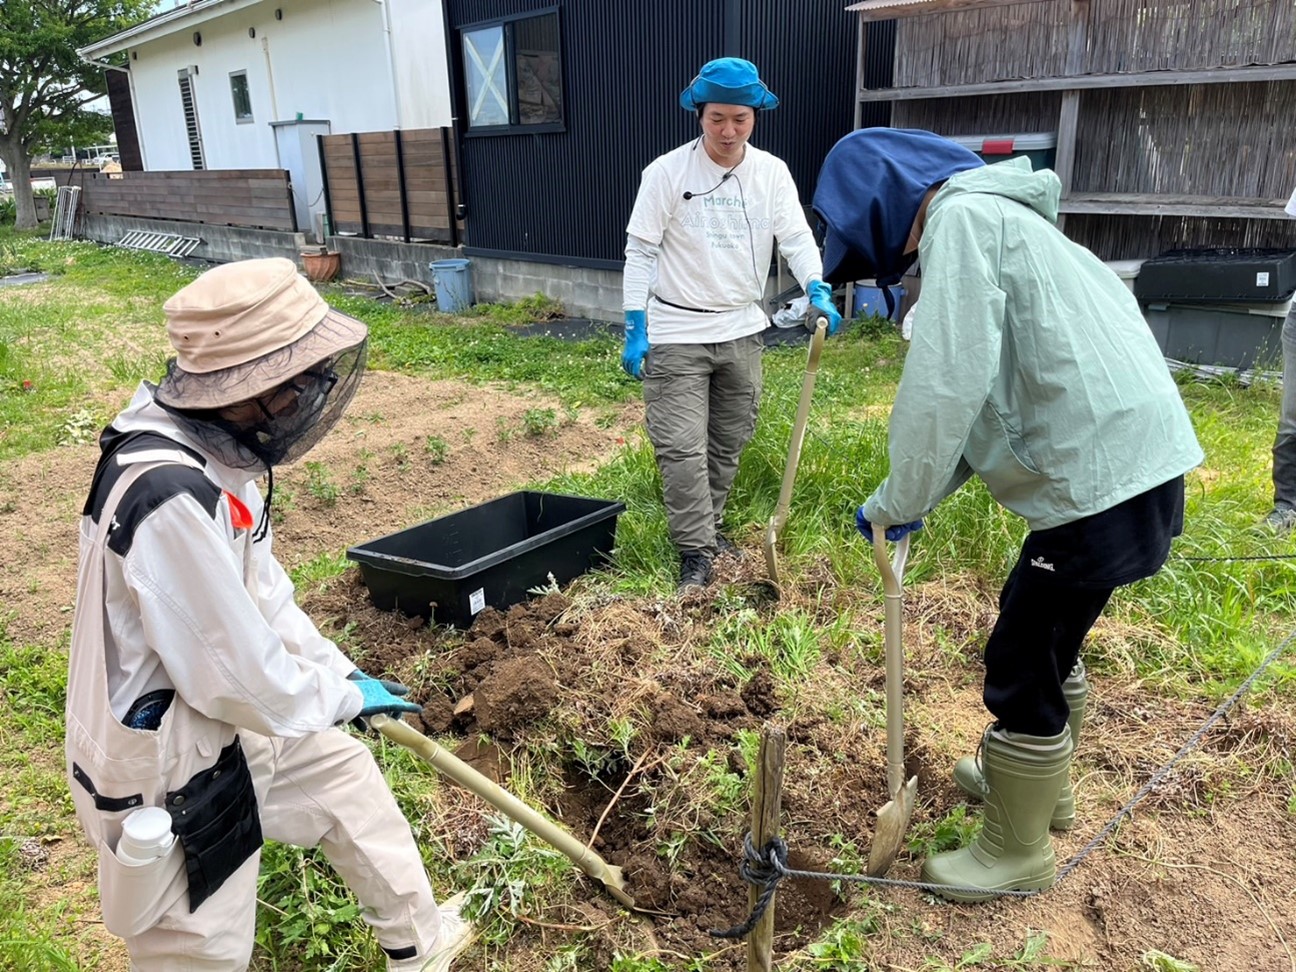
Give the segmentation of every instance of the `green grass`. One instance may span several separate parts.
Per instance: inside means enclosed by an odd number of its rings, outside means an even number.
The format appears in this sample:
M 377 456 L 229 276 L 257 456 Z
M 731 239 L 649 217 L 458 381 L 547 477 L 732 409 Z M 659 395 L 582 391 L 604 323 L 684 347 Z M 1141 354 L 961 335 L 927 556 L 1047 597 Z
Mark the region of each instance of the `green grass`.
M 1146 627 L 1152 636 L 1124 657 L 1100 661 L 1149 678 L 1172 692 L 1221 694 L 1235 687 L 1290 628 L 1296 609 L 1296 560 L 1237 562 L 1190 561 L 1184 558 L 1296 554 L 1296 543 L 1252 530 L 1270 502 L 1268 454 L 1277 420 L 1279 393 L 1270 386 L 1218 382 L 1185 384 L 1182 390 L 1208 459 L 1202 472 L 1189 477 L 1185 534 L 1175 542 L 1168 565 L 1157 576 L 1119 591 L 1108 613 Z M 895 336 L 872 337 L 859 324 L 845 338 L 830 342 L 824 352 L 789 520 L 783 530 L 780 563 L 793 571 L 818 559 L 830 563 L 839 584 L 872 593 L 878 587 L 872 549 L 854 530 L 853 513 L 887 471 L 886 410 L 899 377 L 904 346 Z M 639 436 L 611 462 L 593 472 L 560 477 L 548 488 L 622 500 L 628 508 L 619 520 L 616 570 L 607 576 L 614 590 L 665 596 L 673 586 L 676 561 L 668 536 L 651 446 Z M 1026 526 L 997 505 L 980 483 L 972 482 L 941 504 L 914 540 L 906 585 L 960 573 L 999 584 L 1015 560 Z M 754 539 L 773 513 L 804 366 L 804 351 L 778 350 L 765 355 L 765 393 L 756 434 L 744 456 L 725 516 L 732 527 Z M 747 641 L 777 664 L 779 648 L 767 644 L 792 622 L 778 615 L 768 630 L 746 633 Z M 1259 691 L 1290 691 L 1296 671 L 1290 661 L 1280 661 Z M 815 633 L 827 643 L 839 636 L 823 628 Z
M 67 657 L 61 645 L 35 646 L 13 644 L 0 622 L 0 682 L 6 687 L 0 702 L 0 778 L 4 783 L 0 796 L 0 967 L 45 972 L 73 972 L 80 967 L 74 942 L 84 929 L 84 911 L 94 907 L 94 899 L 85 891 L 71 898 L 32 893 L 39 889 L 73 880 L 84 889 L 86 880 L 93 878 L 93 862 L 89 862 L 87 874 L 74 869 L 88 867 L 85 860 L 56 864 L 43 860 L 75 824 L 62 759 L 63 719 Z
M 1210 562 L 1184 558 L 1296 553 L 1296 543 L 1251 532 L 1269 504 L 1269 451 L 1279 408 L 1276 389 L 1217 382 L 1180 385 L 1208 458 L 1205 469 L 1190 478 L 1186 531 L 1161 574 L 1119 592 L 1107 614 L 1144 633 L 1089 660 L 1094 671 L 1115 670 L 1141 677 L 1151 692 L 1212 700 L 1232 690 L 1288 631 L 1296 611 L 1296 561 Z M 849 644 L 863 661 L 877 662 L 881 644 L 832 608 L 836 595 L 872 602 L 880 591 L 870 548 L 854 529 L 853 512 L 887 473 L 886 424 L 905 349 L 890 328 L 856 322 L 825 349 L 780 564 L 790 577 L 824 577 L 821 602 L 758 614 L 739 595 L 722 595 L 700 650 L 741 682 L 758 666 L 769 669 L 781 697 L 797 699 L 831 655 Z M 53 273 L 51 284 L 23 299 L 0 299 L 0 461 L 93 436 L 141 378 L 157 379 L 168 351 L 159 306 L 193 271 L 162 258 L 74 244 L 51 244 L 0 230 L 14 260 Z M 352 296 L 334 288 L 328 298 L 372 327 L 371 367 L 550 391 L 566 409 L 634 400 L 640 388 L 621 373 L 615 339 L 572 343 L 516 336 L 513 326 L 553 312 L 547 302 L 531 300 L 452 317 Z M 50 644 L 18 645 L 0 636 L 0 835 L 66 839 L 75 828 L 63 775 L 61 748 L 65 636 Z M 570 865 L 539 843 L 497 822 L 480 853 L 456 863 L 427 823 L 436 813 L 438 777 L 404 751 L 376 742 L 389 783 L 414 827 L 436 887 L 477 888 L 472 906 L 486 921 L 487 958 L 493 962 L 519 927 L 512 916 L 574 880 Z M 271 845 L 263 868 L 257 968 L 320 969 L 382 963 L 351 899 L 319 855 Z M 622 500 L 614 568 L 581 582 L 597 597 L 624 594 L 669 599 L 677 572 L 651 447 L 640 432 L 601 468 L 536 484 L 545 489 Z M 1016 556 L 1025 526 L 971 483 L 943 503 L 914 541 L 908 585 L 945 577 L 1000 583 Z M 743 814 L 744 781 L 732 766 L 752 766 L 758 738 L 746 731 L 728 749 L 680 745 L 669 754 L 679 799 L 654 804 L 661 857 L 676 859 L 688 841 L 716 839 L 720 821 Z M 765 390 L 757 432 L 743 459 L 728 508 L 729 531 L 755 547 L 777 497 L 805 361 L 803 349 L 775 349 L 765 354 Z M 30 888 L 48 883 L 49 875 L 27 871 L 12 841 L 0 840 L 0 968 L 75 968 L 78 910 L 94 909 L 88 892 L 65 904 L 25 904 Z M 572 729 L 554 725 L 515 752 L 511 787 L 535 801 L 562 784 L 561 765 L 590 777 L 627 761 L 637 728 L 629 722 Z M 867 968 L 881 913 L 852 886 L 852 916 L 828 929 L 790 968 Z M 325 508 L 347 491 L 371 490 L 364 464 L 333 476 L 320 466 L 285 504 Z M 1049 965 L 1036 938 L 1011 954 L 992 956 L 973 940 L 954 944 L 952 968 L 1031 968 Z M 964 842 L 977 818 L 956 812 L 909 834 L 912 853 L 928 853 Z M 307 591 L 332 582 L 349 567 L 339 550 L 294 567 L 293 581 Z M 880 726 L 881 704 L 875 693 L 863 692 L 824 710 L 828 720 Z M 416 469 L 454 463 L 459 441 L 430 437 L 399 458 Z M 1275 696 L 1291 699 L 1296 668 L 1285 658 L 1255 689 L 1255 705 Z M 694 967 L 622 950 L 610 967 L 635 972 Z M 509 435 L 545 435 L 564 420 L 562 410 L 536 409 Z M 595 960 L 575 940 L 554 951 L 547 969 L 580 968 Z M 860 870 L 855 835 L 839 835 L 835 848 L 842 870 Z M 132 346 L 117 338 L 125 320 Z M 91 369 L 71 352 L 83 346 Z M 350 628 L 336 637 L 350 651 Z
M 511 305 L 487 305 L 466 316 L 420 313 L 334 290 L 325 294 L 336 307 L 365 321 L 371 328 L 371 367 L 477 381 L 497 381 L 551 392 L 567 406 L 627 400 L 637 394 L 637 384 L 626 377 L 619 368 L 619 343 L 608 336 L 574 343 L 546 337 L 520 338 L 509 326 L 548 315 L 552 311 L 530 299 Z
M 154 254 L 135 254 L 85 243 L 49 243 L 25 236 L 13 239 L 19 265 L 51 274 L 54 282 L 0 295 L 0 461 L 65 442 L 64 426 L 77 416 L 99 428 L 106 423 L 141 378 L 159 378 L 168 349 L 162 324 L 161 303 L 196 274 L 191 268 Z M 129 345 L 122 346 L 122 324 L 129 324 Z M 113 404 L 95 402 L 111 389 Z
M 0 733 L 20 733 L 24 739 L 42 746 L 61 745 L 63 730 L 67 657 L 64 651 L 35 646 L 16 646 L 4 638 L 3 626 L 0 626 L 0 680 L 5 686 L 6 701 L 11 710 Z
M 296 588 L 315 589 L 346 572 L 351 566 L 344 553 L 324 553 L 289 570 L 289 576 Z

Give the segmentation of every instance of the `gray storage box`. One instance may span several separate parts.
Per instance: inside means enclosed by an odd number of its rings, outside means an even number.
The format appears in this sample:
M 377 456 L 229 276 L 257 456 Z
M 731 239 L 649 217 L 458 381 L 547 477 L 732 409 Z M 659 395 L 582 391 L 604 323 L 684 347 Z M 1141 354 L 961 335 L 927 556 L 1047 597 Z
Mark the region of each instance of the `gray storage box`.
M 1201 305 L 1197 304 L 1151 303 L 1144 307 L 1144 315 L 1165 357 L 1189 363 L 1244 369 L 1281 368 L 1281 328 L 1291 304 L 1283 303 Z

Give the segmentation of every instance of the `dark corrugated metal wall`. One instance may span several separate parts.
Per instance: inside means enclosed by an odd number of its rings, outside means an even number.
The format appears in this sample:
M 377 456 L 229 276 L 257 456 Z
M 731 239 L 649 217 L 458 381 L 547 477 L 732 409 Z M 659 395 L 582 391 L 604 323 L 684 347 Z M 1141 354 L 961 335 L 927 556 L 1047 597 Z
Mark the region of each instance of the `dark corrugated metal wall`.
M 780 108 L 761 117 L 751 142 L 785 160 L 797 184 L 803 205 L 809 205 L 821 163 L 833 144 L 852 129 L 854 116 L 855 61 L 857 48 L 855 15 L 846 13 L 841 0 L 743 0 L 743 55 L 758 65 L 763 79 L 780 98 Z
M 807 203 L 820 163 L 833 142 L 852 128 L 855 75 L 855 24 L 838 0 L 565 0 L 560 5 L 566 132 L 468 137 L 462 138 L 462 191 L 469 247 L 590 266 L 620 266 L 627 220 L 643 167 L 655 157 L 698 133 L 696 119 L 678 107 L 678 94 L 705 61 L 729 53 L 752 59 L 783 104 L 760 119 L 753 143 L 786 159 Z M 552 0 L 446 0 L 460 118 L 462 112 L 462 74 L 457 27 L 553 6 Z

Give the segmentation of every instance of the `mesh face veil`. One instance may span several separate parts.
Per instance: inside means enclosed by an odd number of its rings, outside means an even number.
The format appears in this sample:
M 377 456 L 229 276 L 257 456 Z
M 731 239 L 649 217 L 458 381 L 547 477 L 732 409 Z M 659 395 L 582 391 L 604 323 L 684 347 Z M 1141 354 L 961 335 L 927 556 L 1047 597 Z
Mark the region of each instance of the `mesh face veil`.
M 220 463 L 236 469 L 266 470 L 301 458 L 329 432 L 339 419 L 359 386 L 367 355 L 367 337 L 359 343 L 323 360 L 303 361 L 301 369 L 289 371 L 293 377 L 255 397 L 218 409 L 176 409 L 159 402 L 171 413 L 184 432 Z M 299 341 L 268 356 L 274 358 L 302 351 Z M 174 360 L 168 366 L 168 377 L 177 371 Z M 265 360 L 250 363 L 247 367 L 265 367 Z M 231 374 L 230 382 L 239 381 L 237 374 Z M 285 366 L 281 358 L 276 367 Z

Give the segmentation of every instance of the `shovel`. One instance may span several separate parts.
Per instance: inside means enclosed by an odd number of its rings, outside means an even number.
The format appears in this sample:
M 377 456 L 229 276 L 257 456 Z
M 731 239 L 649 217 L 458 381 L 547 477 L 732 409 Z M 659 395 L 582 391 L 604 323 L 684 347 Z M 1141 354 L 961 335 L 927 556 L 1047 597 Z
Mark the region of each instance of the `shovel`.
M 819 360 L 826 333 L 827 320 L 820 317 L 811 340 L 800 397 L 788 449 L 788 454 L 779 495 L 774 513 L 768 525 L 763 546 L 770 582 L 777 598 L 780 581 L 777 562 L 776 547 L 780 532 L 786 522 L 809 413 Z
M 369 725 L 397 744 L 412 751 L 438 771 L 472 792 L 571 859 L 584 873 L 601 882 L 613 897 L 628 908 L 635 909 L 635 901 L 626 890 L 621 867 L 610 864 L 558 825 L 550 821 L 516 797 L 412 727 L 397 719 L 378 714 L 367 718 Z
M 884 589 L 887 769 L 889 800 L 878 812 L 875 834 L 868 859 L 867 874 L 876 877 L 885 874 L 903 845 L 915 802 L 917 782 L 916 775 L 905 781 L 903 705 L 903 574 L 909 550 L 910 537 L 906 535 L 897 542 L 893 561 L 888 559 L 885 528 L 874 525 L 873 530 L 874 554 L 883 582 Z

